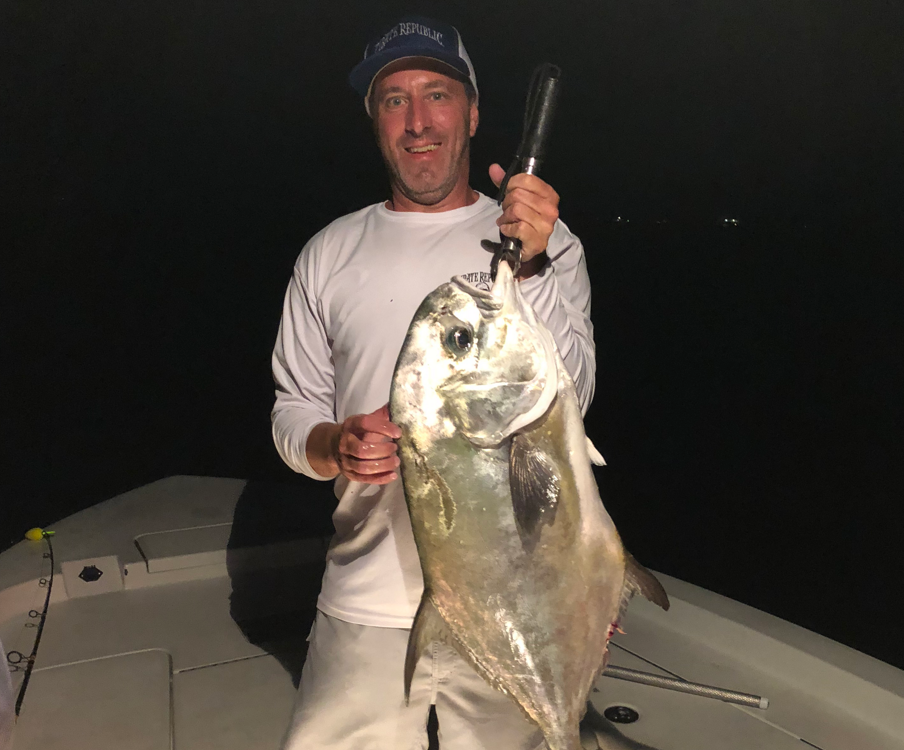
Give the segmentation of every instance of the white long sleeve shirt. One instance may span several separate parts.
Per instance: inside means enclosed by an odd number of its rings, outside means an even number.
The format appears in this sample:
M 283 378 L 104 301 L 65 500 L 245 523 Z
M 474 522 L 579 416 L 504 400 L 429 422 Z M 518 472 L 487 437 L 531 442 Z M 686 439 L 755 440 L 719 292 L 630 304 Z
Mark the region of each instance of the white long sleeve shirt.
M 306 459 L 305 445 L 313 427 L 322 422 L 341 422 L 350 415 L 372 412 L 387 403 L 396 360 L 414 313 L 427 293 L 459 274 L 475 285 L 489 288 L 491 254 L 481 246 L 481 240 L 500 238 L 495 221 L 502 211 L 493 200 L 482 194 L 471 206 L 438 213 L 396 212 L 379 203 L 338 219 L 314 236 L 301 251 L 289 284 L 272 361 L 277 394 L 272 416 L 274 442 L 283 460 L 294 470 L 320 480 Z M 381 487 L 351 482 L 341 476 L 334 481 L 338 505 L 333 515 L 336 532 L 329 552 L 318 607 L 327 614 L 349 622 L 386 627 L 410 627 L 424 587 L 400 480 Z M 551 331 L 586 412 L 594 390 L 595 354 L 590 316 L 590 287 L 582 245 L 561 220 L 557 221 L 547 249 L 550 261 L 539 274 L 520 283 L 522 292 Z

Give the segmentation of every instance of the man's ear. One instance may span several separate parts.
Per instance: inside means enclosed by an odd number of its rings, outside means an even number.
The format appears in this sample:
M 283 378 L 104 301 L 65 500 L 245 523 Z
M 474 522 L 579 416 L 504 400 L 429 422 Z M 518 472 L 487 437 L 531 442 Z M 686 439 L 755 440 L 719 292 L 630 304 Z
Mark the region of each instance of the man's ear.
M 469 115 L 470 127 L 470 138 L 475 136 L 479 122 L 479 111 L 476 103 L 471 103 Z

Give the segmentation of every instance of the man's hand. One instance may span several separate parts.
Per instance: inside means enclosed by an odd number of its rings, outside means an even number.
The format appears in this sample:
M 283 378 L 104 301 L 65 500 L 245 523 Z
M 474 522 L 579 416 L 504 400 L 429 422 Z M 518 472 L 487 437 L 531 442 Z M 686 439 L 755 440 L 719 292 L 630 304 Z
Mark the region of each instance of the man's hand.
M 558 217 L 559 196 L 554 189 L 537 176 L 520 173 L 513 176 L 509 181 L 502 205 L 503 213 L 496 221 L 503 235 L 521 240 L 522 246 L 522 262 L 527 263 L 547 249 L 548 242 Z M 498 164 L 492 164 L 489 169 L 489 177 L 498 188 L 505 176 L 505 170 Z
M 400 463 L 397 453 L 398 447 L 394 441 L 401 437 L 401 429 L 390 421 L 387 405 L 372 413 L 353 415 L 340 424 L 324 423 L 316 426 L 310 434 L 306 448 L 307 458 L 313 469 L 323 476 L 334 476 L 340 474 L 353 481 L 382 485 L 397 479 L 396 470 Z

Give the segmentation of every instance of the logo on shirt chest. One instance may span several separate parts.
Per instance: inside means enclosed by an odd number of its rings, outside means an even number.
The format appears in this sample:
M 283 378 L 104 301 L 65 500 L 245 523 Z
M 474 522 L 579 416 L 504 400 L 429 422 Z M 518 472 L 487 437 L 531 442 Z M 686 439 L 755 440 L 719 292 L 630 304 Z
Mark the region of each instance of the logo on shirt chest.
M 492 278 L 490 272 L 486 271 L 479 271 L 460 275 L 467 282 L 478 289 L 485 291 L 489 291 L 492 286 Z

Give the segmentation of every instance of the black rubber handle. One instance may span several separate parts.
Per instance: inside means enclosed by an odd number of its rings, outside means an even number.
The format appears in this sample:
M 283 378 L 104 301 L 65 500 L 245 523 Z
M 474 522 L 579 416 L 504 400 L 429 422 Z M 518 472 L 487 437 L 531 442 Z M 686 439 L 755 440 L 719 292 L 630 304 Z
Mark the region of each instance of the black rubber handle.
M 536 83 L 532 88 L 526 112 L 525 128 L 518 156 L 523 159 L 532 159 L 540 160 L 544 158 L 549 135 L 557 104 L 561 71 L 557 66 L 545 63 L 534 72 Z
M 522 138 L 514 159 L 501 183 L 496 203 L 501 204 L 505 196 L 508 183 L 511 177 L 519 173 L 538 174 L 542 161 L 545 157 L 546 149 L 556 108 L 560 82 L 561 71 L 559 67 L 549 63 L 543 63 L 535 69 L 529 89 L 525 112 Z M 502 244 L 494 254 L 491 265 L 491 274 L 494 281 L 500 260 L 507 260 L 514 274 L 519 273 L 521 262 L 521 240 L 501 236 Z

